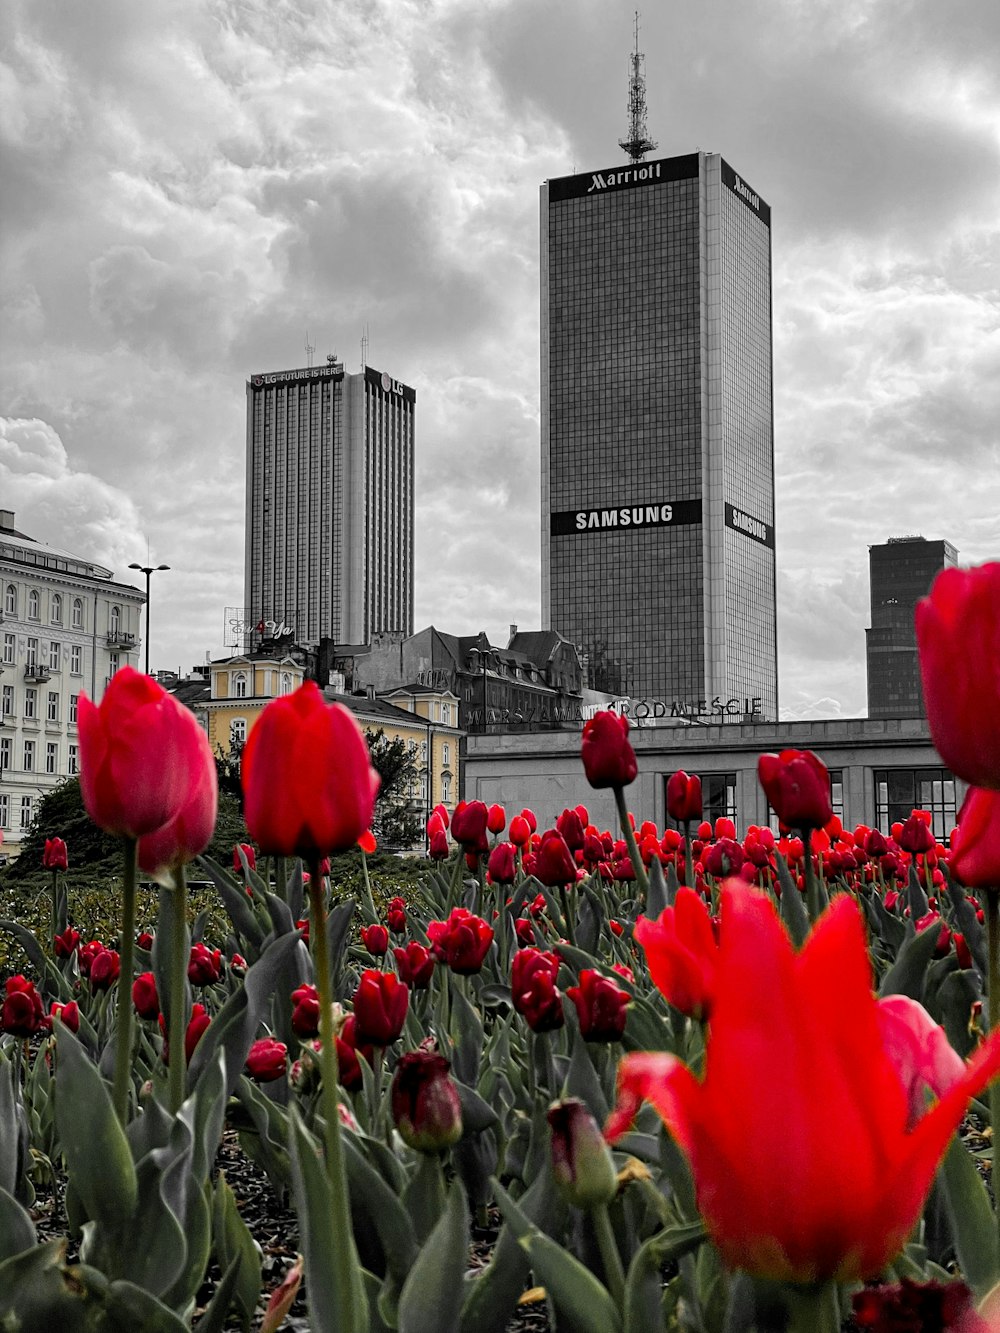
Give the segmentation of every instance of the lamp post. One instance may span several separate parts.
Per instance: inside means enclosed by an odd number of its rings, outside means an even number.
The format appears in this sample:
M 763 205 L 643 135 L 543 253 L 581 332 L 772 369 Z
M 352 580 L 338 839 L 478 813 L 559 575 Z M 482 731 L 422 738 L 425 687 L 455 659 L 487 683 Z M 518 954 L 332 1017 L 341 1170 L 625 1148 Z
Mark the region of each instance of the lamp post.
M 169 566 L 164 564 L 154 567 L 143 566 L 134 562 L 129 564 L 128 568 L 140 571 L 145 575 L 146 610 L 145 659 L 145 673 L 149 676 L 150 630 L 150 580 L 153 572 L 169 570 Z

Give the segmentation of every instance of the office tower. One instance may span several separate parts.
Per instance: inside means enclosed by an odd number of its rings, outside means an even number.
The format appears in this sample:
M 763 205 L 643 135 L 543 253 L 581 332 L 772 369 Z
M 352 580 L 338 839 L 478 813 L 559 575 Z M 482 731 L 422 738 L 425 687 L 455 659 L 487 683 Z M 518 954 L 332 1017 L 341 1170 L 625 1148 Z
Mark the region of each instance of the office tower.
M 636 159 L 653 147 L 634 116 L 633 133 L 622 146 L 637 158 L 628 164 L 547 181 L 541 188 L 541 360 L 542 622 L 575 642 L 589 659 L 592 685 L 667 703 L 666 712 L 777 718 L 770 207 L 718 154 L 703 152 L 645 162 Z
M 290 638 L 303 645 L 327 638 L 342 643 L 365 643 L 377 631 L 413 632 L 414 550 L 414 389 L 368 366 L 359 374 L 346 374 L 342 363 L 329 356 L 323 366 L 252 375 L 247 384 L 247 458 L 244 623 L 251 628 L 244 645 L 248 649 L 264 640 Z
M 916 603 L 927 594 L 936 575 L 943 569 L 957 564 L 957 550 L 947 541 L 929 541 L 920 536 L 889 538 L 885 544 L 869 546 L 871 614 L 871 627 L 866 630 L 866 649 L 868 712 L 869 718 L 923 717 L 924 710 L 914 625 Z

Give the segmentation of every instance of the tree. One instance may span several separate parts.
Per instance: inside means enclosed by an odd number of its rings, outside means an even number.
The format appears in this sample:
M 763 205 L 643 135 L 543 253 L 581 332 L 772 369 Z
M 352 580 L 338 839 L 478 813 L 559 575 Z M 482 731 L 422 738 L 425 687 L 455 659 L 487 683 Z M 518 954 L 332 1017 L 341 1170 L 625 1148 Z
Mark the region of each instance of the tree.
M 419 784 L 419 775 L 414 753 L 403 738 L 387 738 L 382 728 L 376 731 L 366 730 L 365 734 L 373 767 L 379 774 L 381 780 L 373 818 L 373 831 L 380 844 L 389 847 L 411 847 L 420 840 L 423 821 L 421 808 L 410 795 L 411 789 Z
M 100 867 L 114 873 L 120 873 L 122 853 L 119 839 L 103 832 L 90 819 L 85 810 L 78 777 L 70 777 L 45 793 L 38 803 L 33 821 L 22 842 L 20 854 L 10 865 L 7 872 L 13 879 L 20 880 L 41 870 L 45 839 L 57 836 L 66 841 L 71 868 L 86 866 Z

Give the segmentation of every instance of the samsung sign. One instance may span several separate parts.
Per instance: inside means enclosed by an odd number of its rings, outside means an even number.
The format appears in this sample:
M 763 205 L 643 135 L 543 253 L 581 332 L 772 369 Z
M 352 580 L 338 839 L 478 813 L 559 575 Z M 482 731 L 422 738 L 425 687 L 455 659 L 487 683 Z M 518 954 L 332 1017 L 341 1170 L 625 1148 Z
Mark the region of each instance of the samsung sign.
M 725 507 L 725 522 L 728 527 L 774 550 L 774 531 L 771 526 L 751 515 L 727 503 Z
M 613 507 L 554 512 L 550 516 L 550 533 L 554 536 L 617 530 L 631 531 L 641 528 L 687 525 L 701 523 L 701 500 L 694 501 L 646 502 Z

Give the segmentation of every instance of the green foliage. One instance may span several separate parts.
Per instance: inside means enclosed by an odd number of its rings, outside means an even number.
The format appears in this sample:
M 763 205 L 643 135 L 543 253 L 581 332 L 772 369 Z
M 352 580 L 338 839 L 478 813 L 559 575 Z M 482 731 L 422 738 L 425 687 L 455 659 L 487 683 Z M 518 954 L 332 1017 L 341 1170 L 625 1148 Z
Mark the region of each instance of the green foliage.
M 122 864 L 119 839 L 105 833 L 92 823 L 84 808 L 79 777 L 70 777 L 46 793 L 39 801 L 33 823 L 22 841 L 20 855 L 3 871 L 3 879 L 23 880 L 41 871 L 45 840 L 57 836 L 66 842 L 71 866 L 99 867 L 116 874 Z
M 389 739 L 381 728 L 376 731 L 367 730 L 365 734 L 373 767 L 379 774 L 381 780 L 373 820 L 373 831 L 380 844 L 390 847 L 408 848 L 413 846 L 421 837 L 422 823 L 419 813 L 415 811 L 408 795 L 411 784 L 417 784 L 419 777 L 416 762 L 407 742 L 401 738 Z

